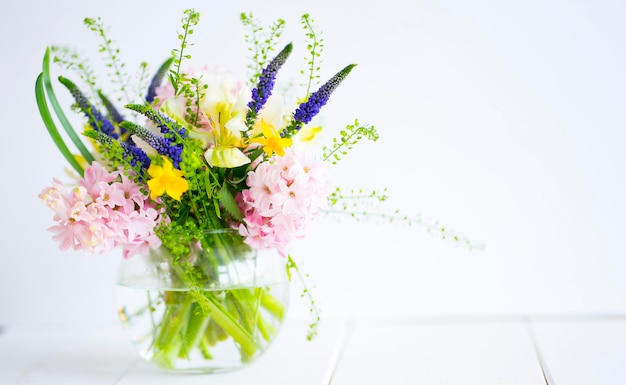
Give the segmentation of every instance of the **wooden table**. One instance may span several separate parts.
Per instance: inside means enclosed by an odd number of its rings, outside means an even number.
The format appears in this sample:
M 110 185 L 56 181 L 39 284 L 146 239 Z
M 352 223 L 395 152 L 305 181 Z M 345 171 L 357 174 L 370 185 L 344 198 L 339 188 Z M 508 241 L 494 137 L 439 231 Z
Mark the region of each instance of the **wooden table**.
M 288 320 L 276 342 L 266 354 L 247 368 L 236 372 L 208 375 L 174 374 L 162 371 L 139 358 L 119 325 L 106 325 L 94 328 L 40 326 L 32 325 L 4 325 L 0 332 L 0 384 L 127 385 L 211 384 L 306 385 L 406 384 L 513 385 L 555 384 L 576 385 L 626 384 L 626 315 L 579 315 L 575 316 L 532 316 L 444 317 L 325 321 L 318 337 L 312 342 L 305 340 L 306 326 L 301 320 Z

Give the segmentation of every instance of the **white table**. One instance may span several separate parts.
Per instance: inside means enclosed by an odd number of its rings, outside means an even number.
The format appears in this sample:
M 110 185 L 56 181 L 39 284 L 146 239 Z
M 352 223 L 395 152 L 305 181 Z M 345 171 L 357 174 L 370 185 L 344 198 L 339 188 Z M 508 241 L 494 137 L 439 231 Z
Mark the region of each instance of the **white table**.
M 268 352 L 256 362 L 241 371 L 209 375 L 172 374 L 156 368 L 139 358 L 118 324 L 89 329 L 26 325 L 4 325 L 0 333 L 0 384 L 91 385 L 247 384 L 270 385 L 321 385 L 386 384 L 532 385 L 537 384 L 580 385 L 626 384 L 626 315 L 495 317 L 456 317 L 326 321 L 313 343 L 305 339 L 306 326 L 298 320 L 288 320 L 278 339 Z

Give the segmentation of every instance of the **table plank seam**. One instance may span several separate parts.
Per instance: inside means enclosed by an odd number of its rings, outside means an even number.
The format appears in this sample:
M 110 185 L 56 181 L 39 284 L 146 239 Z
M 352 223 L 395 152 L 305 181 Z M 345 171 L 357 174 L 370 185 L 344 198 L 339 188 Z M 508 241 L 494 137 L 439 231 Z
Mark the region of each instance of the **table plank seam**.
M 345 351 L 346 347 L 354 330 L 355 325 L 354 321 L 348 321 L 344 326 L 341 331 L 336 345 L 334 350 L 325 376 L 322 385 L 331 385 L 333 381 L 334 376 Z
M 525 318 L 524 323 L 530 335 L 531 339 L 537 358 L 539 364 L 545 381 L 546 385 L 556 385 L 551 375 L 547 364 L 543 356 L 535 333 L 532 327 L 531 320 Z

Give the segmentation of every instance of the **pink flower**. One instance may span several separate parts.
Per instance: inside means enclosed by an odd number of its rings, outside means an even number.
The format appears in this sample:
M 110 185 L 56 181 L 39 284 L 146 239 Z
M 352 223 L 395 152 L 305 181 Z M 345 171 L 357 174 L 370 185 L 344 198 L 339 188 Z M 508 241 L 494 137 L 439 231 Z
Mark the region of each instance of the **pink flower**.
M 89 195 L 94 196 L 98 195 L 100 189 L 99 182 L 109 183 L 117 178 L 117 173 L 110 173 L 101 165 L 97 162 L 93 162 L 90 166 L 85 169 L 84 176 L 80 183 L 84 187 L 86 188 Z
M 324 177 L 325 168 L 319 160 L 299 154 L 292 149 L 288 149 L 283 157 L 275 156 L 268 161 L 262 163 L 253 171 L 249 173 L 246 182 L 249 189 L 242 191 L 237 200 L 244 215 L 244 223 L 239 226 L 240 233 L 245 237 L 248 244 L 256 248 L 275 248 L 284 256 L 290 243 L 299 238 L 303 238 L 307 226 L 310 221 L 326 203 L 330 188 Z
M 165 100 L 175 95 L 173 85 L 168 81 L 159 87 L 155 87 L 155 93 L 156 95 L 155 100 L 154 107 L 158 109 Z
M 69 190 L 55 178 L 52 186 L 42 191 L 39 198 L 55 212 L 54 219 L 58 224 L 48 229 L 55 234 L 52 239 L 59 241 L 61 250 L 69 249 L 83 250 L 89 253 L 100 253 L 120 246 L 126 258 L 138 253 L 146 254 L 149 249 L 159 247 L 161 242 L 154 230 L 165 219 L 161 211 L 157 210 L 147 194 L 141 193 L 140 187 L 121 171 L 110 172 L 95 162 L 85 170 L 85 177 L 79 181 L 79 185 Z
M 99 183 L 100 190 L 97 197 L 95 201 L 101 204 L 106 205 L 112 208 L 119 206 L 124 206 L 126 201 L 125 195 L 123 190 L 120 186 L 120 183 L 113 183 L 111 184 L 103 182 Z
M 50 208 L 55 212 L 54 220 L 60 220 L 61 217 L 65 217 L 67 212 L 74 202 L 74 197 L 58 179 L 54 178 L 51 186 L 43 190 L 39 195 L 40 199 Z
M 259 164 L 256 170 L 249 173 L 246 182 L 249 187 L 247 197 L 250 202 L 255 202 L 254 207 L 266 215 L 271 215 L 272 211 L 272 206 L 271 202 L 273 194 L 277 193 L 280 189 L 279 182 L 280 184 L 281 178 L 280 173 L 272 170 L 269 161 Z
M 142 209 L 144 205 L 146 200 L 146 196 L 142 193 L 138 185 L 134 182 L 126 175 L 124 173 L 120 173 L 121 178 L 121 182 L 119 185 L 120 190 L 124 193 L 124 202 L 122 206 L 123 211 L 128 214 L 133 211 L 137 208 Z

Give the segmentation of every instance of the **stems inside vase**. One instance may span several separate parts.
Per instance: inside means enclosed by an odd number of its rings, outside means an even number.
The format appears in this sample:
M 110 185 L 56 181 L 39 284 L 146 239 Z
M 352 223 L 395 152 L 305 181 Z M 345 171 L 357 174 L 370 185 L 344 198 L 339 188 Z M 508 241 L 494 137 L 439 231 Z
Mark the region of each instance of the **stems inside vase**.
M 144 332 L 139 340 L 146 346 L 145 357 L 165 369 L 175 370 L 183 367 L 192 369 L 205 365 L 205 371 L 214 371 L 229 365 L 233 366 L 252 361 L 261 354 L 274 339 L 284 318 L 288 296 L 288 282 L 286 276 L 281 277 L 261 276 L 258 270 L 263 264 L 255 263 L 256 253 L 234 236 L 235 243 L 230 234 L 211 234 L 198 242 L 198 247 L 191 247 L 192 253 L 184 259 L 175 257 L 165 249 L 160 250 L 160 254 L 152 258 L 162 289 L 144 291 L 144 312 L 126 312 L 126 324 L 129 329 L 142 319 L 150 331 Z M 229 360 L 235 362 L 225 363 L 224 356 L 230 356 Z M 277 268 L 276 272 L 282 272 L 285 268 Z

